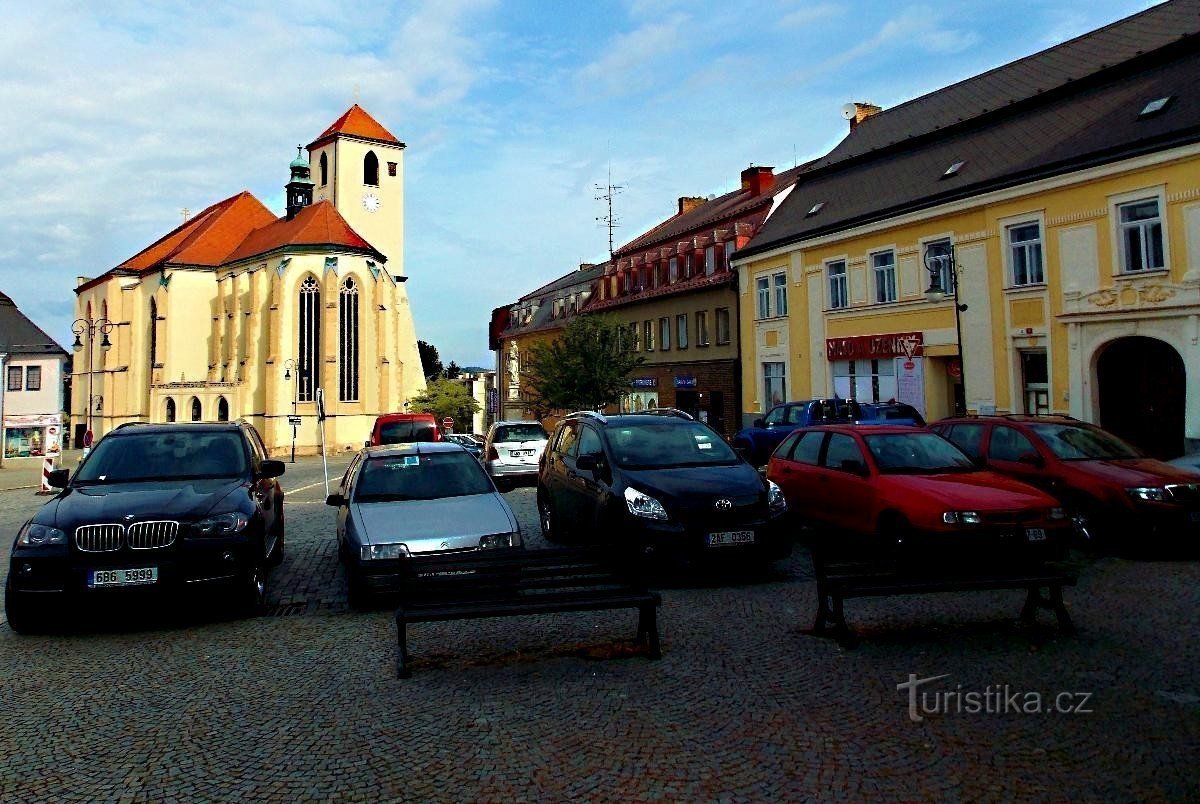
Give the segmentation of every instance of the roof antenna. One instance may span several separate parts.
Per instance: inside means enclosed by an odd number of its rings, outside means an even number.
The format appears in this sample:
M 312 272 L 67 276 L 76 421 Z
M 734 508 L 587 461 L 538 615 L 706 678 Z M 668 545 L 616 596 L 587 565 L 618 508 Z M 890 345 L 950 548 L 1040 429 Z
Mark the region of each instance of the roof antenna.
M 181 212 L 183 223 L 186 223 L 190 215 L 190 211 L 187 207 L 181 208 Z
M 607 202 L 607 213 L 594 219 L 599 223 L 606 225 L 608 229 L 608 243 L 609 259 L 611 263 L 614 251 L 614 231 L 620 224 L 619 219 L 613 213 L 613 198 L 625 188 L 619 185 L 613 185 L 611 174 L 611 159 L 608 168 L 606 185 L 594 185 L 595 189 L 602 194 L 595 196 L 595 200 L 602 200 Z

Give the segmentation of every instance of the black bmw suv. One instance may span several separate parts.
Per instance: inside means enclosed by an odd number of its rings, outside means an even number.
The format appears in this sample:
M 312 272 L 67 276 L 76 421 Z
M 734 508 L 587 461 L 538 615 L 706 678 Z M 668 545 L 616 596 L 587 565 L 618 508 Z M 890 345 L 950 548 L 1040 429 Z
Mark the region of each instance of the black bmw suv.
M 64 489 L 21 528 L 13 544 L 5 592 L 5 609 L 9 625 L 19 633 L 50 625 L 58 604 L 69 600 L 77 612 L 93 604 L 167 591 L 221 587 L 245 613 L 257 613 L 265 604 L 267 569 L 282 560 L 284 548 L 283 493 L 276 478 L 284 473 L 284 463 L 268 459 L 259 434 L 247 423 L 139 424 L 121 426 L 101 439 L 71 478 L 65 469 L 51 475 L 52 484 Z
M 678 411 L 659 410 L 652 414 L 604 415 L 590 412 L 572 414 L 562 421 L 550 439 L 539 466 L 537 501 L 543 533 L 551 541 L 585 541 L 630 546 L 650 552 L 689 556 L 742 557 L 773 560 L 788 556 L 792 543 L 783 525 L 787 506 L 780 488 L 759 474 L 711 428 Z

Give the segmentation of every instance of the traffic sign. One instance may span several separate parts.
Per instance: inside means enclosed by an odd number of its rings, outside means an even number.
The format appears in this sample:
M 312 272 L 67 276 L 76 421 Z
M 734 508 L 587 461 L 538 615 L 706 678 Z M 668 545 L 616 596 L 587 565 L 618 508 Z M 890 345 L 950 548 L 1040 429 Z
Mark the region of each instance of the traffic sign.
M 455 422 L 452 417 L 446 416 L 442 421 L 443 427 L 448 429 L 453 427 Z
M 292 426 L 300 426 L 302 423 L 302 418 L 297 415 L 290 415 L 286 418 L 288 419 L 288 424 Z

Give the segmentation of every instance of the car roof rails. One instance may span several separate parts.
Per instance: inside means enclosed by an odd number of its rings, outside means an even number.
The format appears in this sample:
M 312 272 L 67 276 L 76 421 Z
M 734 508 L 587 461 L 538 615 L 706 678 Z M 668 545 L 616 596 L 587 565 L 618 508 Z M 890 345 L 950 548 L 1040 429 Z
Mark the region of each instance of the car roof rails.
M 607 423 L 607 418 L 600 412 L 589 410 L 583 410 L 570 413 L 564 418 L 572 418 L 583 417 L 595 419 L 601 423 Z
M 113 430 L 114 431 L 133 426 L 136 426 L 152 424 L 151 422 L 132 421 L 122 423 L 116 426 Z
M 1073 420 L 1077 420 L 1073 416 L 1063 413 L 1042 413 L 1030 413 L 1017 414 L 1015 413 L 1005 414 L 1001 417 L 1012 420 L 1044 418 L 1055 418 Z
M 669 416 L 686 419 L 690 421 L 694 421 L 694 417 L 686 412 L 675 408 L 669 408 L 658 407 L 654 408 L 650 408 L 640 412 L 643 415 Z

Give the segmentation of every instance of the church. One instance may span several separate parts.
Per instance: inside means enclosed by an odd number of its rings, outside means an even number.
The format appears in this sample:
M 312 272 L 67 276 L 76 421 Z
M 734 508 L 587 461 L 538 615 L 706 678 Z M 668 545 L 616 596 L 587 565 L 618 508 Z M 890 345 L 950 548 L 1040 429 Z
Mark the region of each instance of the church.
M 291 161 L 284 216 L 278 218 L 247 190 L 211 205 L 119 265 L 94 278 L 78 277 L 71 408 L 73 441 L 80 445 L 89 430 L 96 439 L 125 422 L 223 421 L 242 418 L 256 426 L 270 455 L 315 454 L 320 450 L 319 408 L 323 408 L 326 452 L 334 453 L 361 447 L 378 413 L 405 410 L 411 397 L 425 388 L 403 268 L 404 222 L 403 143 L 355 103 Z

